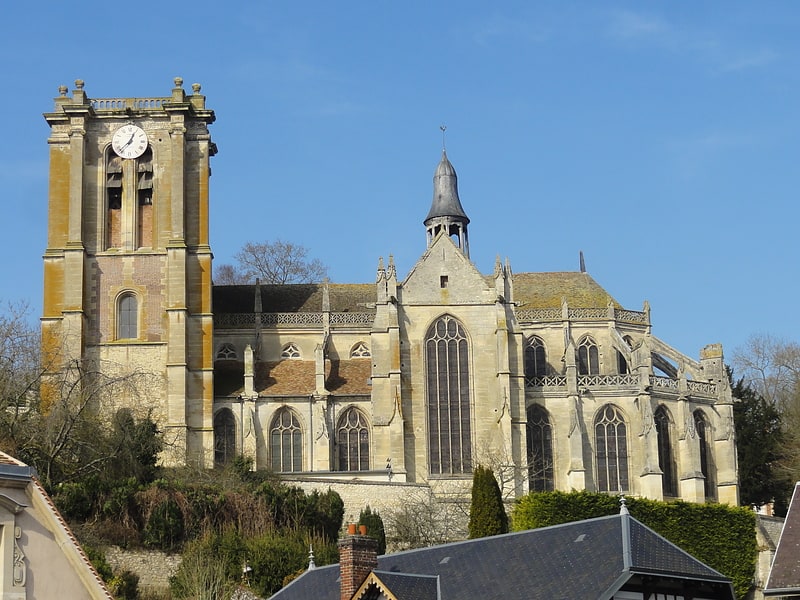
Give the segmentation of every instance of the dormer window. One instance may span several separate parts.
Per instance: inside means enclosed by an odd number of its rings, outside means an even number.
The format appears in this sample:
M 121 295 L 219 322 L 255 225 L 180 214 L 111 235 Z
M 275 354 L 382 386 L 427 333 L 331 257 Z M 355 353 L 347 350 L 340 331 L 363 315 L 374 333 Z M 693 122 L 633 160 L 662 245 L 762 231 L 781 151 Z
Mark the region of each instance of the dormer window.
M 352 358 L 367 358 L 371 356 L 370 350 L 364 342 L 360 342 L 351 349 L 350 356 Z

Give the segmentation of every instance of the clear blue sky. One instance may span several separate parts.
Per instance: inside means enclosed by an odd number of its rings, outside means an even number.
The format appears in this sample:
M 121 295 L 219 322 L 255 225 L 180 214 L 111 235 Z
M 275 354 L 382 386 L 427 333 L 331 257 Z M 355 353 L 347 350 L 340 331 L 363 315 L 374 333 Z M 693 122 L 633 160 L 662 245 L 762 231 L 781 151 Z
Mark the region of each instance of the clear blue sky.
M 645 299 L 651 303 L 655 334 L 694 358 L 705 343 L 722 342 L 728 354 L 756 332 L 800 340 L 798 247 L 800 154 L 800 4 L 793 2 L 396 2 L 372 1 L 108 3 L 14 2 L 5 7 L 0 30 L 3 132 L 0 160 L 2 194 L 0 299 L 29 301 L 35 315 L 41 307 L 41 258 L 46 242 L 48 128 L 40 113 L 50 111 L 59 86 L 83 79 L 90 97 L 169 95 L 174 76 L 183 76 L 186 89 L 198 81 L 217 117 L 211 133 L 220 150 L 212 164 L 212 245 L 216 262 L 229 262 L 243 242 L 280 238 L 305 245 L 329 266 L 333 282 L 373 282 L 378 257 L 393 254 L 402 278 L 425 249 L 424 220 L 432 198 L 432 178 L 441 150 L 440 124 L 447 124 L 447 153 L 458 172 L 461 200 L 470 219 L 471 258 L 483 272 L 491 272 L 496 255 L 508 256 L 515 272 L 577 270 L 579 250 L 584 250 L 588 272 L 627 308 L 640 310 Z

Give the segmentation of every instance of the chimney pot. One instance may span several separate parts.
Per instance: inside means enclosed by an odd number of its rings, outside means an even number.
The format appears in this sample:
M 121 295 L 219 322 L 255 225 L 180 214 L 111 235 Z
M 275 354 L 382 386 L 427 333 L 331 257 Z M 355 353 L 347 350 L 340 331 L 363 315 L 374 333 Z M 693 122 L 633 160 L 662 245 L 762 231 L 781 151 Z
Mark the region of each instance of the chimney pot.
M 359 527 L 359 531 L 360 535 L 365 536 L 367 535 L 367 526 L 365 525 L 360 525 Z

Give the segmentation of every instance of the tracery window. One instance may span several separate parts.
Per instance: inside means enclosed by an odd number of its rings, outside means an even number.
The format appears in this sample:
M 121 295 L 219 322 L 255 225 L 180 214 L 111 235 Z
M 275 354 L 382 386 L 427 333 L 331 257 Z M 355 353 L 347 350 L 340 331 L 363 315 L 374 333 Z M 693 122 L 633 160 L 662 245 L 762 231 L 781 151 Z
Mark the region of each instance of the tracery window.
M 426 356 L 427 412 L 430 474 L 435 475 L 455 475 L 466 474 L 472 472 L 471 437 L 469 345 L 464 328 L 455 318 L 445 315 L 434 322 L 429 329 L 426 338 Z
M 710 427 L 703 411 L 699 409 L 693 412 L 694 425 L 698 440 L 699 446 L 701 472 L 704 477 L 704 492 L 707 500 L 716 500 L 716 482 L 714 477 L 715 469 L 714 460 L 710 437 L 711 433 Z
M 125 293 L 118 299 L 117 314 L 117 339 L 134 339 L 138 338 L 138 302 L 135 294 L 131 293 Z
M 352 406 L 344 412 L 339 420 L 337 431 L 337 438 L 339 471 L 350 471 L 369 470 L 370 466 L 369 453 L 369 431 L 367 422 L 362 412 Z
M 360 342 L 351 349 L 350 356 L 352 358 L 365 358 L 371 356 L 370 350 L 364 342 Z
M 533 492 L 548 491 L 554 491 L 554 479 L 552 429 L 547 411 L 539 405 L 534 404 L 527 409 L 527 424 L 526 428 L 528 469 L 529 473 L 529 490 Z
M 583 375 L 594 375 L 599 374 L 599 353 L 597 345 L 591 337 L 587 336 L 581 342 L 578 348 L 578 374 Z
M 229 464 L 236 454 L 235 419 L 232 412 L 229 408 L 221 408 L 214 417 L 213 429 L 214 433 L 214 460 L 216 465 L 224 465 Z
M 223 343 L 220 347 L 217 353 L 216 358 L 222 360 L 235 360 L 237 357 L 237 353 L 235 347 L 232 343 Z
M 627 491 L 629 487 L 628 472 L 628 456 L 626 426 L 621 413 L 617 407 L 611 404 L 606 404 L 598 413 L 595 419 L 595 433 L 597 476 L 597 490 L 603 492 L 618 492 Z
M 547 368 L 546 349 L 543 340 L 537 336 L 533 336 L 527 340 L 525 348 L 524 361 L 525 375 L 529 378 L 543 377 L 547 375 Z
M 270 441 L 271 467 L 274 472 L 297 472 L 302 470 L 302 430 L 296 414 L 290 408 L 284 407 L 275 412 L 270 429 Z
M 297 346 L 293 343 L 288 343 L 283 349 L 281 353 L 281 358 L 288 359 L 299 359 L 301 356 L 300 352 Z
M 672 448 L 671 431 L 671 421 L 668 410 L 661 404 L 654 413 L 654 423 L 657 436 L 658 458 L 659 467 L 662 472 L 662 488 L 664 496 L 678 497 L 677 476 L 677 470 Z

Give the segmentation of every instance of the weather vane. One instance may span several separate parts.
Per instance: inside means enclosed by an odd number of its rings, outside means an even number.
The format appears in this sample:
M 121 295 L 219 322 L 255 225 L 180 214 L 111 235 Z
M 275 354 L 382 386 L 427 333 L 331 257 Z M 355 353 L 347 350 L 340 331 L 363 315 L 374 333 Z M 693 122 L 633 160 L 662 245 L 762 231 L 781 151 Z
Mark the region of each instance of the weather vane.
M 445 137 L 445 133 L 447 128 L 446 125 L 443 124 L 439 127 L 442 133 L 442 145 L 443 151 L 446 151 Z

